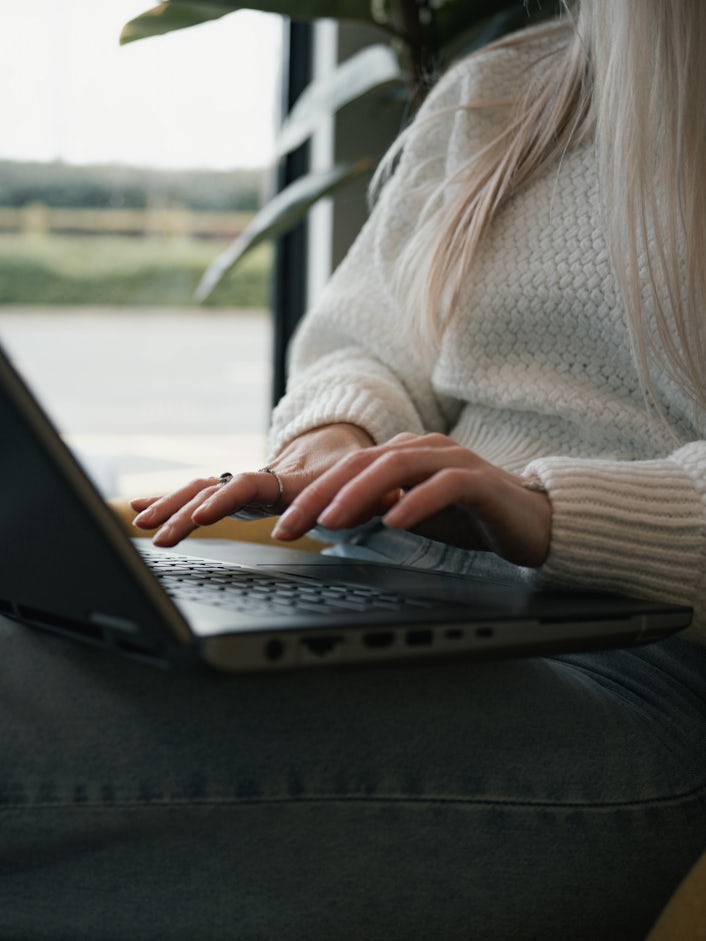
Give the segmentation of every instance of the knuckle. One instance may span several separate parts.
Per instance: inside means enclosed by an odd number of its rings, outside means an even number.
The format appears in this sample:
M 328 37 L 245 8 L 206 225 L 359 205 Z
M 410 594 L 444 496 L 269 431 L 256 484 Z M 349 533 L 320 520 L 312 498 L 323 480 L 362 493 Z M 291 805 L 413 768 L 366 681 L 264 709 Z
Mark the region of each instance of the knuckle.
M 453 467 L 446 467 L 439 470 L 436 476 L 438 481 L 452 489 L 456 490 L 471 483 L 469 472 L 463 468 Z
M 352 452 L 342 457 L 337 464 L 337 468 L 355 472 L 364 467 L 370 462 L 370 451 L 375 449 L 365 449 Z
M 214 478 L 193 478 L 187 486 L 190 490 L 201 490 L 215 485 Z
M 429 432 L 422 436 L 422 441 L 426 446 L 437 447 L 448 447 L 456 444 L 447 436 L 438 432 Z
M 376 464 L 380 467 L 387 471 L 393 472 L 403 470 L 410 466 L 410 456 L 406 451 L 389 451 L 383 454 L 377 459 Z
M 456 466 L 449 466 L 439 470 L 435 476 L 436 481 L 448 494 L 458 498 L 470 499 L 474 501 L 482 497 L 485 488 L 481 474 L 474 470 Z
M 392 437 L 387 443 L 391 445 L 407 443 L 420 437 L 410 432 L 401 432 Z
M 317 500 L 323 497 L 327 492 L 327 488 L 320 478 L 316 478 L 307 485 L 301 492 L 301 494 L 305 500 L 313 499 Z

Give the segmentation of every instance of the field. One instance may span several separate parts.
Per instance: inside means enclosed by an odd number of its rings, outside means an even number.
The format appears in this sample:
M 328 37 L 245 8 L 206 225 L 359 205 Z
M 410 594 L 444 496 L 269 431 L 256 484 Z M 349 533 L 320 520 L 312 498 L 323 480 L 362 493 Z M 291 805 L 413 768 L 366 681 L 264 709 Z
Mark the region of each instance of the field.
M 89 235 L 6 233 L 0 235 L 0 304 L 78 305 L 187 306 L 193 304 L 193 292 L 204 270 L 227 243 L 210 239 L 155 237 L 133 237 L 114 235 Z M 254 250 L 217 289 L 208 302 L 209 306 L 266 307 L 269 302 L 269 283 L 273 252 L 269 244 Z

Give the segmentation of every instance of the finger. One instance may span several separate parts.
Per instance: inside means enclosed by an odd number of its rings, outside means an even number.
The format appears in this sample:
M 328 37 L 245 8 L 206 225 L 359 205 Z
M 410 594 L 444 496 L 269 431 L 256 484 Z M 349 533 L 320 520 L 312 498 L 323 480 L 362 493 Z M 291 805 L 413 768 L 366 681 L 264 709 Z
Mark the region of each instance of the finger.
M 236 475 L 226 484 L 221 486 L 196 508 L 193 515 L 193 521 L 199 525 L 209 525 L 250 505 L 256 506 L 262 509 L 271 509 L 274 515 L 280 504 L 280 485 L 278 481 L 283 479 L 270 472 L 252 472 Z M 285 485 L 283 480 L 282 487 L 283 495 Z
M 320 524 L 330 528 L 346 528 L 357 525 L 364 519 L 372 515 L 384 496 L 395 489 L 405 490 L 415 487 L 432 475 L 444 470 L 450 462 L 474 464 L 477 460 L 472 453 L 459 448 L 446 448 L 442 451 L 417 447 L 413 449 L 397 449 L 380 454 L 372 463 L 347 482 L 342 482 L 338 492 L 318 518 Z
M 458 443 L 444 434 L 436 432 L 429 432 L 421 435 L 404 432 L 393 437 L 381 447 L 386 449 L 390 447 L 410 449 L 422 447 L 426 449 L 459 448 Z
M 287 540 L 297 538 L 315 526 L 319 516 L 332 502 L 344 484 L 358 475 L 380 453 L 378 448 L 369 448 L 352 453 L 341 459 L 331 468 L 306 486 L 296 497 L 280 518 L 272 533 L 277 538 Z
M 486 473 L 464 468 L 444 468 L 405 493 L 397 503 L 385 515 L 383 521 L 387 526 L 403 529 L 410 529 L 432 516 L 455 504 L 461 503 L 470 510 L 483 515 L 483 508 L 488 502 L 488 482 Z
M 199 528 L 199 524 L 193 521 L 193 513 L 203 500 L 207 499 L 212 488 L 206 488 L 196 493 L 193 498 L 178 509 L 166 520 L 153 538 L 153 543 L 158 546 L 165 547 L 172 547 L 192 533 L 195 529 Z
M 179 508 L 162 526 L 152 542 L 159 546 L 174 546 L 200 526 L 208 524 L 231 514 L 231 508 L 241 506 L 238 502 L 233 503 L 233 497 L 228 503 L 225 510 L 207 523 L 201 522 L 198 518 L 198 511 L 202 505 L 221 489 L 225 489 L 221 483 L 198 492 L 190 501 Z
M 348 455 L 303 490 L 280 519 L 273 532 L 274 537 L 287 540 L 299 537 L 318 523 L 331 528 L 348 528 L 357 525 L 374 516 L 383 514 L 399 499 L 401 489 L 412 485 L 428 474 L 430 466 L 434 468 L 455 462 L 478 462 L 478 457 L 443 435 L 435 433 L 422 436 L 402 433 L 386 444 L 361 450 Z M 419 464 L 419 455 L 425 455 L 425 464 Z
M 130 507 L 136 512 L 140 512 L 146 509 L 160 499 L 160 496 L 152 496 L 154 497 L 142 498 L 135 498 L 129 501 Z
M 472 546 L 494 552 L 516 565 L 537 566 L 545 560 L 551 540 L 551 506 L 546 493 L 528 490 L 517 477 L 502 470 L 485 465 L 475 469 L 452 468 L 441 471 L 410 491 L 384 517 L 385 524 L 396 528 L 411 529 L 424 528 L 425 521 L 437 519 L 451 508 L 455 508 L 454 525 L 441 535 L 442 540 L 468 548 Z
M 177 490 L 154 501 L 145 509 L 140 512 L 133 522 L 137 528 L 146 529 L 152 529 L 162 524 L 197 494 L 207 488 L 212 488 L 217 485 L 213 477 L 205 479 L 195 479 Z

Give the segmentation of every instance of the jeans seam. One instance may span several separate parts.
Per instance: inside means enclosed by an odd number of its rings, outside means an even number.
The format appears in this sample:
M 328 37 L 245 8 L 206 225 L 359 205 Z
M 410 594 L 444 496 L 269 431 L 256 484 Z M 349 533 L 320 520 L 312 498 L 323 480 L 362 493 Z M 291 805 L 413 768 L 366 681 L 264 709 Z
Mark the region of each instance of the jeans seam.
M 171 799 L 107 801 L 66 801 L 6 804 L 0 807 L 0 814 L 32 810 L 81 808 L 86 810 L 153 808 L 173 808 L 219 806 L 334 803 L 448 805 L 488 807 L 496 807 L 506 809 L 580 810 L 609 811 L 623 809 L 643 809 L 687 802 L 706 793 L 706 781 L 691 789 L 676 794 L 627 801 L 581 802 L 574 801 L 524 800 L 497 798 L 470 798 L 438 795 L 425 797 L 413 797 L 401 795 L 376 796 L 356 795 L 322 795 L 244 798 L 232 797 L 193 799 Z

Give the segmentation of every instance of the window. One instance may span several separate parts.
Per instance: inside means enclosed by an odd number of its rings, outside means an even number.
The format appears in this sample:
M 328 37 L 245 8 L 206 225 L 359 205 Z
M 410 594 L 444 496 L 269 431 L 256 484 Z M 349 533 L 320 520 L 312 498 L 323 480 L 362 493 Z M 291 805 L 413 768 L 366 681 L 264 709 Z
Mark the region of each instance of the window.
M 162 491 L 196 474 L 261 466 L 271 395 L 271 322 L 267 309 L 272 251 L 268 246 L 248 260 L 206 307 L 194 308 L 190 298 L 199 274 L 262 199 L 279 100 L 282 25 L 278 17 L 244 11 L 196 28 L 119 48 L 121 25 L 150 6 L 149 0 L 62 0 L 36 0 L 30 5 L 15 4 L 0 35 L 0 74 L 5 91 L 0 107 L 0 338 L 106 496 L 130 496 Z

